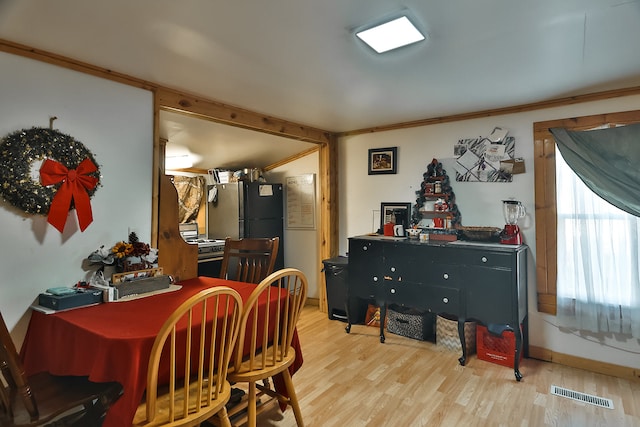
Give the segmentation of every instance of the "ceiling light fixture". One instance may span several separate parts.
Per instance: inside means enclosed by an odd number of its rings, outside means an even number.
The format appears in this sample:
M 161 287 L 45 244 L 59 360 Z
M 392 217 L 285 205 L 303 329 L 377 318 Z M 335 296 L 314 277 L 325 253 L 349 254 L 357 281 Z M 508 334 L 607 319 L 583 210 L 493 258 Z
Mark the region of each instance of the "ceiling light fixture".
M 425 40 L 425 36 L 411 23 L 407 16 L 402 16 L 373 27 L 360 31 L 356 32 L 356 36 L 363 41 L 378 53 L 385 52 L 420 41 Z
M 189 154 L 184 155 L 180 155 L 166 156 L 165 159 L 165 169 L 170 170 L 185 169 L 193 167 L 193 160 Z

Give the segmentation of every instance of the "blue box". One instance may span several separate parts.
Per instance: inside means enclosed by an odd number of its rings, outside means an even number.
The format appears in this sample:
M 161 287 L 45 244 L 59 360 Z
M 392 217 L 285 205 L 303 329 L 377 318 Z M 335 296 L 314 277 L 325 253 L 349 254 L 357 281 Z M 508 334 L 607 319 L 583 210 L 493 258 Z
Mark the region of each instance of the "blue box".
M 39 297 L 38 305 L 55 310 L 61 310 L 84 306 L 102 302 L 102 290 L 93 290 L 81 291 L 72 294 L 62 295 L 55 295 L 47 293 L 41 293 Z

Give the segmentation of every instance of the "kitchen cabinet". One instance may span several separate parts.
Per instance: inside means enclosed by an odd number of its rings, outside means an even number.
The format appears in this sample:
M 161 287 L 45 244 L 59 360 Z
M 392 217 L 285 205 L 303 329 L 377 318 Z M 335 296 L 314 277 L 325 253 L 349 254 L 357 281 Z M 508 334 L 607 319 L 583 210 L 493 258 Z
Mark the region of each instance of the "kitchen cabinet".
M 457 317 L 459 335 L 462 346 L 462 354 L 459 361 L 463 366 L 466 362 L 467 353 L 464 335 L 464 321 L 473 320 L 485 325 L 492 333 L 500 333 L 506 330 L 514 332 L 516 340 L 514 373 L 518 382 L 522 377 L 519 368 L 520 353 L 528 348 L 527 307 L 527 246 L 460 241 L 450 242 L 420 242 L 413 239 L 367 235 L 349 238 L 349 278 L 347 292 L 347 299 L 360 298 L 375 302 L 380 308 L 380 343 L 385 341 L 384 328 L 387 304 L 397 304 L 439 314 L 449 314 Z M 348 323 L 346 329 L 348 334 L 352 328 L 351 318 L 347 309 Z

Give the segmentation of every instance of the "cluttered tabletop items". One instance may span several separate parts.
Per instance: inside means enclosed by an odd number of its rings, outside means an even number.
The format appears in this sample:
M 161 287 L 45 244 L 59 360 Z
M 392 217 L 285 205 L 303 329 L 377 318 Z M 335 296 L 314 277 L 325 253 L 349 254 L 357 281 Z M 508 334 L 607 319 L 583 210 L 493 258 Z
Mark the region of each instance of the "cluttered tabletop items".
M 123 301 L 154 295 L 160 293 L 170 292 L 180 289 L 180 285 L 173 283 L 171 276 L 164 275 L 161 267 L 113 274 L 110 284 L 106 279 L 98 280 L 102 276 L 98 273 L 97 278 L 92 278 L 91 282 L 79 282 L 72 287 L 52 287 L 39 294 L 37 303 L 32 305 L 32 309 L 48 314 L 71 309 L 108 302 Z

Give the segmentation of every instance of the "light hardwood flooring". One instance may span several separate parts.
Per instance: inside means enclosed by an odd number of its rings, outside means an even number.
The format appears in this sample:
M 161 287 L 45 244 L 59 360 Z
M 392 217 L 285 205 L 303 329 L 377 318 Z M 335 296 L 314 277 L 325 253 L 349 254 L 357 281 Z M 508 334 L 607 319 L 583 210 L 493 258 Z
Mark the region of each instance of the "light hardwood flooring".
M 345 323 L 329 319 L 315 307 L 305 307 L 298 325 L 304 360 L 303 366 L 293 377 L 306 427 L 413 426 L 549 426 L 578 427 L 601 426 L 640 426 L 640 383 L 531 359 L 523 359 L 521 364 L 522 382 L 516 382 L 512 369 L 480 360 L 474 355 L 469 357 L 466 366 L 460 366 L 457 360 L 460 355 L 440 348 L 434 344 L 387 333 L 385 343 L 379 343 L 377 328 L 354 324 L 349 335 L 345 333 Z M 607 409 L 549 394 L 551 384 L 613 400 L 614 409 Z M 292 427 L 296 425 L 291 408 L 282 413 L 276 408 L 260 414 L 258 426 Z

